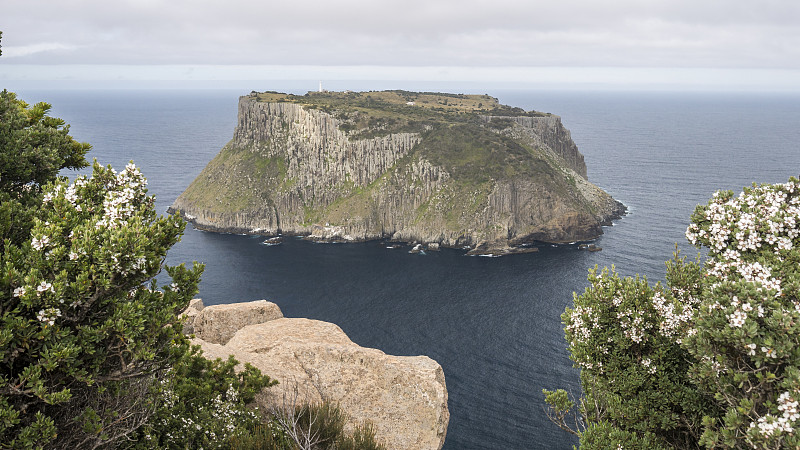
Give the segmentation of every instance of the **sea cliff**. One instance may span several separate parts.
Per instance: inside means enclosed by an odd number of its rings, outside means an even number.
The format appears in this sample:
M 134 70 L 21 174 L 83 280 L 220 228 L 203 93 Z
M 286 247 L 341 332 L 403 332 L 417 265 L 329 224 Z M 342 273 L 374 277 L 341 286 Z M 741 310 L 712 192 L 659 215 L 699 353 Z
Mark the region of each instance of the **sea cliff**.
M 302 235 L 321 240 L 357 241 L 379 239 L 437 244 L 447 247 L 469 247 L 477 252 L 514 252 L 535 241 L 560 242 L 592 239 L 603 233 L 601 227 L 624 213 L 624 206 L 587 180 L 585 161 L 558 116 L 502 106 L 492 97 L 391 91 L 370 93 L 310 93 L 303 97 L 275 93 L 253 94 L 240 97 L 235 135 L 170 208 L 203 230 L 267 235 Z

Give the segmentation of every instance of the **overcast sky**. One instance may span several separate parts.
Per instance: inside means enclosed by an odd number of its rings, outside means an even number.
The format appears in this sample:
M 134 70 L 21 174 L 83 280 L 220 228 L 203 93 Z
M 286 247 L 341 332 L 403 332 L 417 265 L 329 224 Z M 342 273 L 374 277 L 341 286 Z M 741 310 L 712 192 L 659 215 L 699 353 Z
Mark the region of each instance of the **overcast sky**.
M 80 78 L 165 79 L 254 79 L 266 76 L 295 78 L 306 73 L 311 80 L 322 76 L 425 79 L 501 79 L 522 80 L 534 77 L 553 81 L 613 80 L 623 74 L 632 82 L 725 83 L 800 88 L 800 0 L 449 0 L 355 1 L 320 0 L 274 1 L 230 0 L 4 0 L 0 17 L 3 53 L 0 59 L 0 80 Z

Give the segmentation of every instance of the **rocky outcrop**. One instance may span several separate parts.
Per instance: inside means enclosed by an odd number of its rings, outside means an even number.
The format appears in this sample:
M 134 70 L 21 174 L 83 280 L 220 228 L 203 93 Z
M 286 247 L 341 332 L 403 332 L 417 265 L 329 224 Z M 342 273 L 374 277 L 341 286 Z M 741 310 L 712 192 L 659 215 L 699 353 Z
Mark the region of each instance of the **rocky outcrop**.
M 558 116 L 476 116 L 475 121 L 463 121 L 450 125 L 445 122 L 423 127 L 417 132 L 347 133 L 348 114 L 293 102 L 263 102 L 253 95 L 240 98 L 238 122 L 233 138 L 171 207 L 200 229 L 267 235 L 303 235 L 322 240 L 360 241 L 378 239 L 439 244 L 445 247 L 463 247 L 511 250 L 534 241 L 560 242 L 590 239 L 602 234 L 601 227 L 625 212 L 624 206 L 587 181 L 584 160 Z M 466 141 L 445 152 L 434 144 L 443 133 L 452 133 L 456 129 L 475 134 L 475 142 Z M 494 167 L 483 172 L 481 164 Z M 450 139 L 439 139 L 447 145 Z
M 232 338 L 237 331 L 249 325 L 263 323 L 284 317 L 278 306 L 265 300 L 259 300 L 251 302 L 217 305 L 205 308 L 200 304 L 190 305 L 188 312 L 193 316 L 191 320 L 193 333 L 207 342 L 224 345 Z
M 444 373 L 440 365 L 426 356 L 404 357 L 387 355 L 379 350 L 361 347 L 352 342 L 338 326 L 330 323 L 306 319 L 283 318 L 276 305 L 262 300 L 257 302 L 203 307 L 196 303 L 186 311 L 188 325 L 195 328 L 194 344 L 200 344 L 207 358 L 226 358 L 232 354 L 241 364 L 250 363 L 279 382 L 257 399 L 266 409 L 304 402 L 318 403 L 324 401 L 339 405 L 355 424 L 370 422 L 374 425 L 377 438 L 390 449 L 440 449 L 444 443 L 449 417 Z M 228 340 L 221 339 L 218 330 L 230 330 L 242 325 Z M 206 325 L 198 328 L 198 320 L 204 320 Z

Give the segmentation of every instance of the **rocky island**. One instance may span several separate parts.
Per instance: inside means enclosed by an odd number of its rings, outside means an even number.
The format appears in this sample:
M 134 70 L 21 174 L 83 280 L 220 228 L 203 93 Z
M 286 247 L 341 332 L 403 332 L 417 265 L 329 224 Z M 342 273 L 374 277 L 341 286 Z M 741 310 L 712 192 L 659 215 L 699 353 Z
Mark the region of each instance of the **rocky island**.
M 472 253 L 499 254 L 530 251 L 532 242 L 558 243 L 593 239 L 603 233 L 601 227 L 624 214 L 626 208 L 588 180 L 585 160 L 558 116 L 501 105 L 495 97 L 474 95 L 385 91 L 381 92 L 311 92 L 301 96 L 274 92 L 252 93 L 239 99 L 238 122 L 232 139 L 170 207 L 200 229 L 271 236 L 300 235 L 325 241 L 359 241 L 379 239 L 446 247 L 469 247 Z

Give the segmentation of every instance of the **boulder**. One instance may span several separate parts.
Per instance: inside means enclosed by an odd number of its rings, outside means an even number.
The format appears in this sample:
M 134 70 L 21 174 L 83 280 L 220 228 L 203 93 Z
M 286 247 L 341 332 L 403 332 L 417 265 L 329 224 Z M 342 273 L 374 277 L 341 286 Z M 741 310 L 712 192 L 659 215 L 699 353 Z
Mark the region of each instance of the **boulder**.
M 423 250 L 423 245 L 421 244 L 416 244 L 410 251 L 409 249 L 409 253 L 414 254 L 424 253 Z
M 192 322 L 192 328 L 195 335 L 204 341 L 219 344 L 224 344 L 240 329 L 248 325 L 262 323 L 284 317 L 278 306 L 265 300 L 250 302 L 208 306 L 197 312 Z M 185 313 L 187 317 L 192 313 L 191 304 Z
M 201 298 L 196 298 L 189 301 L 188 309 L 193 309 L 197 311 L 198 312 L 204 309 L 204 305 Z
M 339 405 L 352 421 L 348 426 L 368 422 L 374 424 L 377 439 L 391 449 L 440 449 L 444 443 L 449 417 L 445 379 L 442 368 L 437 362 L 426 356 L 392 356 L 375 349 L 361 347 L 351 341 L 345 333 L 335 324 L 314 320 L 295 318 L 279 318 L 261 323 L 248 325 L 237 331 L 224 345 L 196 338 L 192 342 L 201 345 L 207 358 L 225 358 L 232 354 L 241 364 L 250 363 L 281 383 L 266 390 L 258 399 L 261 408 L 283 408 L 304 403 L 318 403 L 324 401 Z

